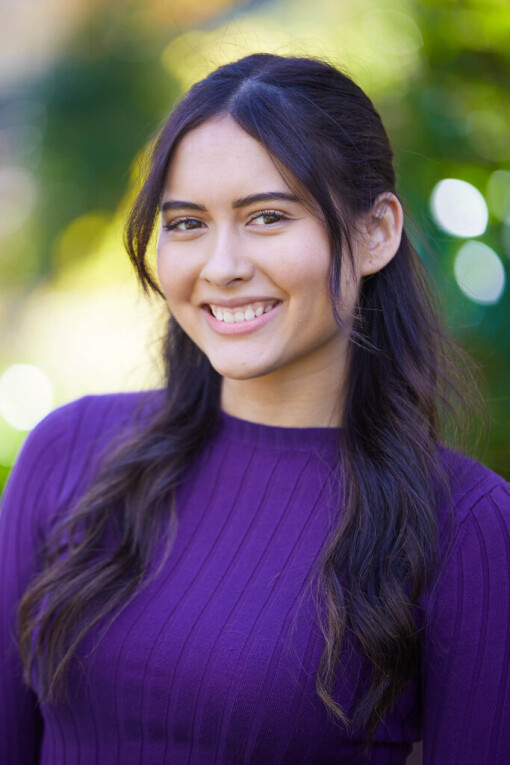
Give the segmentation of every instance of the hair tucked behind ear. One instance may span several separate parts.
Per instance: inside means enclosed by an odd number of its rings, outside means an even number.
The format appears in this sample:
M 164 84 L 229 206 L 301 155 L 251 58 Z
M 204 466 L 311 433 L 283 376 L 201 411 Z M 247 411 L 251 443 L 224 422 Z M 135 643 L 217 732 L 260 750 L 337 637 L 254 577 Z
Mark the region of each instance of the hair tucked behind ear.
M 436 507 L 443 480 L 438 448 L 445 414 L 455 394 L 453 349 L 436 320 L 421 263 L 404 230 L 396 257 L 381 271 L 364 279 L 353 329 L 343 424 L 343 448 L 339 458 L 344 496 L 339 497 L 338 525 L 327 545 L 320 566 L 319 614 L 326 642 L 317 677 L 317 692 L 330 712 L 346 725 L 352 722 L 366 731 L 367 741 L 417 669 L 420 654 L 416 602 L 429 583 L 437 552 Z M 41 698 L 49 698 L 65 690 L 66 670 L 78 642 L 104 615 L 115 613 L 147 579 L 152 550 L 161 534 L 167 535 L 169 555 L 173 530 L 163 511 L 188 465 L 213 432 L 219 409 L 220 380 L 207 359 L 171 319 L 165 349 L 167 365 L 166 397 L 155 418 L 117 449 L 73 512 L 71 520 L 48 541 L 46 568 L 25 594 L 20 607 L 20 647 L 28 683 L 33 663 L 38 662 Z M 305 193 L 329 231 L 332 254 L 330 274 L 331 303 L 339 321 L 341 270 L 351 252 L 357 223 L 369 212 L 380 194 L 396 191 L 391 148 L 380 119 L 368 97 L 348 77 L 327 64 L 310 59 L 290 58 L 259 54 L 222 67 L 193 87 L 173 112 L 155 143 L 149 175 L 132 211 L 126 230 L 127 249 L 144 289 L 160 291 L 145 259 L 169 164 L 178 141 L 191 129 L 218 115 L 227 114 L 268 150 L 297 194 Z M 352 721 L 333 698 L 333 687 L 341 656 L 351 643 L 360 648 L 371 670 L 370 682 L 361 694 Z M 58 558 L 62 538 L 67 538 L 67 555 Z

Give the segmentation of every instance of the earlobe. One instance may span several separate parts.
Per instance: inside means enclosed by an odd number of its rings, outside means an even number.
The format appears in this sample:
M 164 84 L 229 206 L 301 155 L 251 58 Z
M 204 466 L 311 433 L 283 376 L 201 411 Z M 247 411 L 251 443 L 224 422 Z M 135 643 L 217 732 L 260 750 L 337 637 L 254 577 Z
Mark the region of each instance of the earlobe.
M 361 271 L 361 277 L 376 273 L 386 266 L 396 254 L 401 241 L 403 221 L 403 213 L 401 205 L 396 196 L 392 192 L 387 192 L 378 196 L 368 216 L 365 240 L 362 254 Z

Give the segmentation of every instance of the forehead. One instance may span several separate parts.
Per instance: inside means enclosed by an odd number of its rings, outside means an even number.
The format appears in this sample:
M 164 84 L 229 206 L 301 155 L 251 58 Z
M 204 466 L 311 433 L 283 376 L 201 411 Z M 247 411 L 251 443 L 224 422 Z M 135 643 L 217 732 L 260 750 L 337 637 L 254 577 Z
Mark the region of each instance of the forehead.
M 222 116 L 210 120 L 186 134 L 178 144 L 168 169 L 165 187 L 165 194 L 181 194 L 185 192 L 220 194 L 229 190 L 236 196 L 257 191 L 289 191 L 289 187 L 282 176 L 275 162 L 260 142 L 250 136 L 229 116 Z

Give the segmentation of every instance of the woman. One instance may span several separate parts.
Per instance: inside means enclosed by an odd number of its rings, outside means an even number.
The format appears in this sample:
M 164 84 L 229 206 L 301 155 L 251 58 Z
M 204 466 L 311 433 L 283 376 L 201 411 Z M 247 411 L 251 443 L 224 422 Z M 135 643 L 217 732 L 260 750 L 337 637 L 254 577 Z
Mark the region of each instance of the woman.
M 441 412 L 453 393 L 451 349 L 433 315 L 419 261 L 405 232 L 387 135 L 369 99 L 348 77 L 322 62 L 260 54 L 224 66 L 193 87 L 166 122 L 155 145 L 149 174 L 127 224 L 127 248 L 143 286 L 164 295 L 171 315 L 165 347 L 168 383 L 162 392 L 88 397 L 55 411 L 30 435 L 11 477 L 2 513 L 3 669 L 2 763 L 45 763 L 404 763 L 415 741 L 424 738 L 424 763 L 504 763 L 510 758 L 509 617 L 509 485 L 486 468 L 441 446 Z M 156 278 L 144 258 L 158 212 L 161 217 Z

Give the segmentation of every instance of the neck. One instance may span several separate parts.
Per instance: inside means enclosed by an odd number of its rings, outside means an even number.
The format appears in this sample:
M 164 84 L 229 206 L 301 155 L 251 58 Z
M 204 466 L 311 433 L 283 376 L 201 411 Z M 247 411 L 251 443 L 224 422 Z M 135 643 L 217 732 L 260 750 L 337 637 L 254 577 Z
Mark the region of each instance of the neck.
M 257 378 L 242 380 L 223 378 L 221 401 L 221 407 L 226 413 L 239 418 L 262 424 L 286 427 L 340 427 L 343 407 L 343 385 L 344 375 L 339 371 L 338 358 L 318 368 L 307 369 L 305 364 L 292 366 L 292 369 L 284 368 L 270 374 Z

